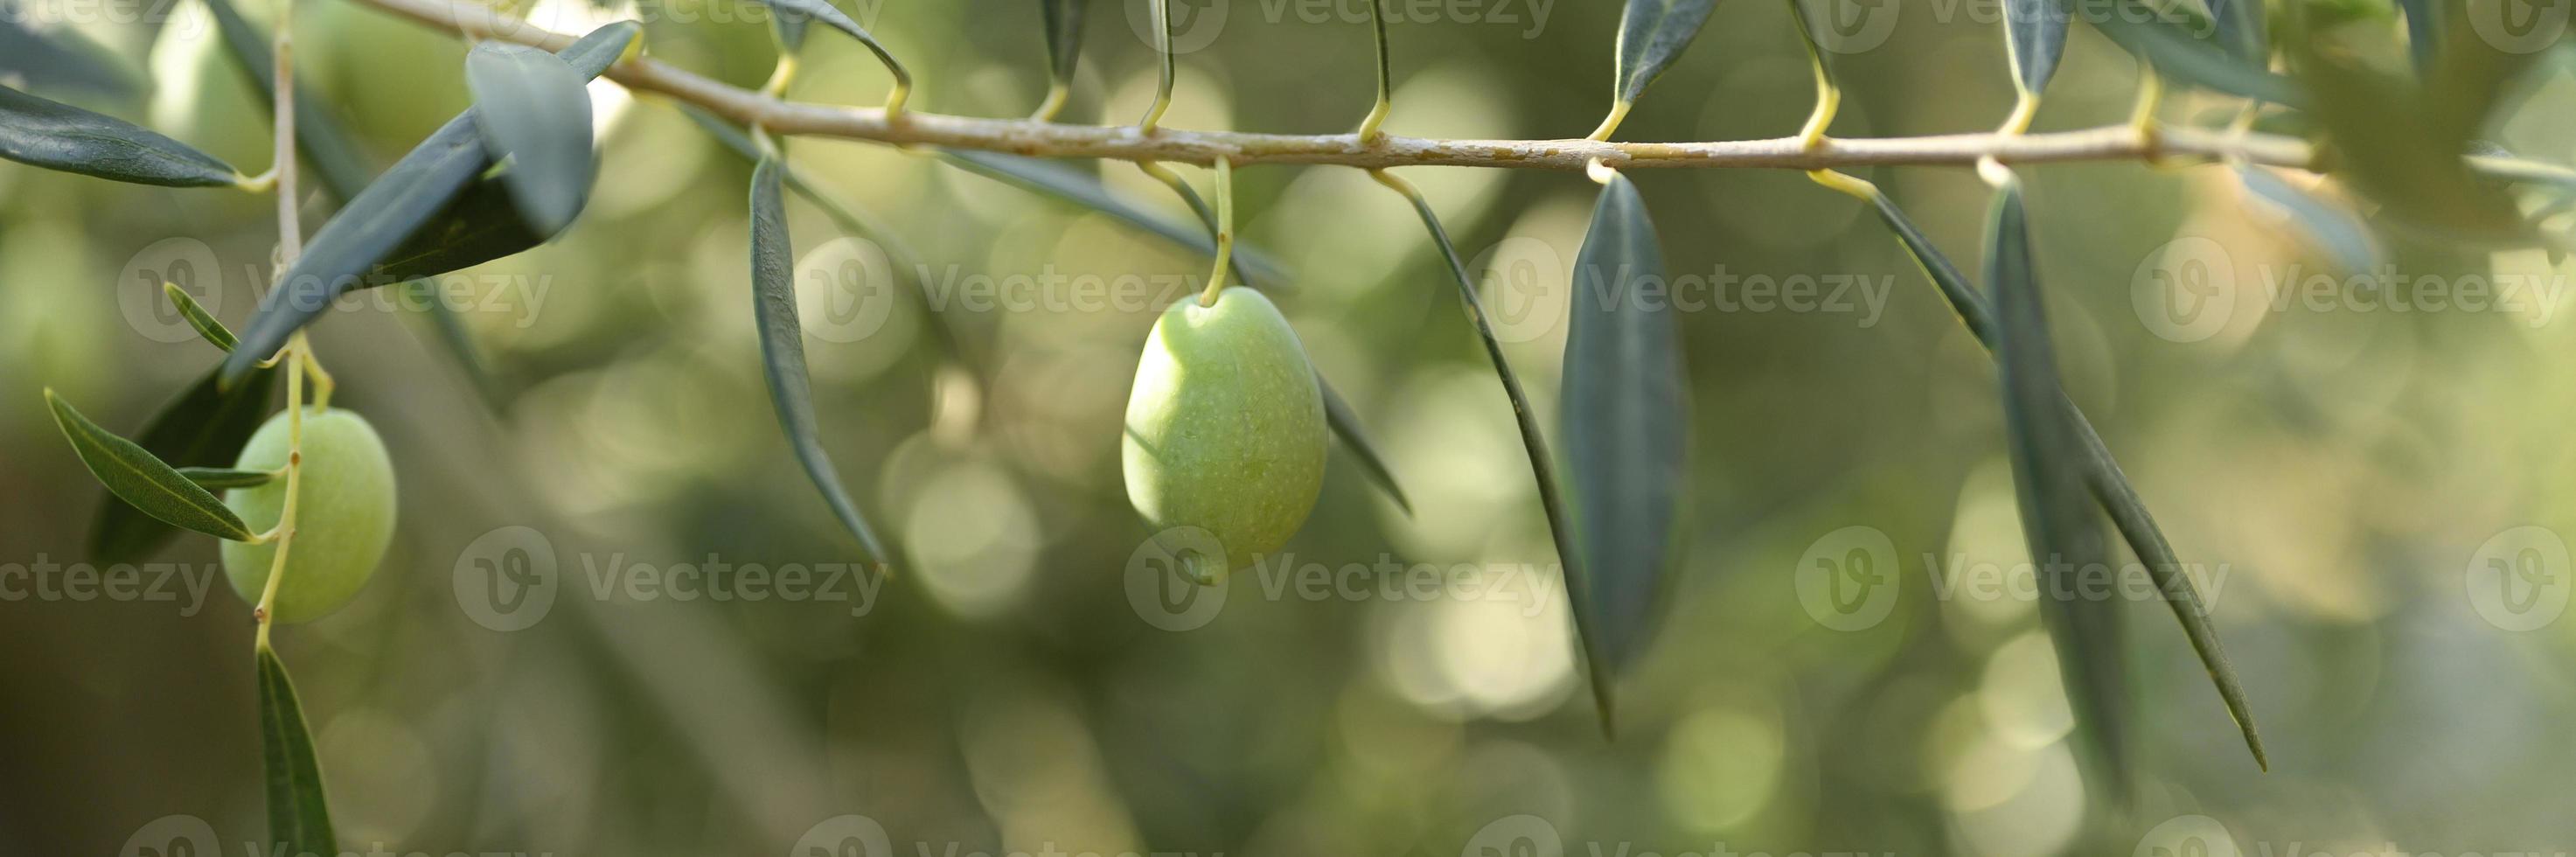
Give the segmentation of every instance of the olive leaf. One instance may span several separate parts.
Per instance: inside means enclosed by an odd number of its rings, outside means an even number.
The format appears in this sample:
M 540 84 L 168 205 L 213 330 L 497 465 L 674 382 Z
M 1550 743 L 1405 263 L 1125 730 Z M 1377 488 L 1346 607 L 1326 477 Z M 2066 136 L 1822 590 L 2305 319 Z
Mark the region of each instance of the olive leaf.
M 1041 0 L 1051 80 L 1058 86 L 1071 86 L 1077 69 L 1084 17 L 1089 0 Z
M 1458 290 L 1461 305 L 1471 321 L 1509 401 L 1566 580 L 1576 580 L 1584 577 L 1580 554 L 1570 548 L 1577 541 L 1567 503 L 1557 480 L 1557 471 L 1532 406 L 1509 362 L 1478 294 L 1474 280 L 1428 200 L 1408 184 L 1380 172 L 1376 178 L 1408 197 L 1442 257 Z M 1605 695 L 1596 699 L 1606 714 L 1608 707 Z M 1605 731 L 1611 728 L 1607 716 L 1603 721 Z
M 2071 14 L 2066 0 L 2004 0 L 2004 12 L 2009 60 L 2014 73 L 2016 86 L 2023 93 L 2034 96 L 2043 93 L 2056 71 L 2062 56 Z
M 210 491 L 237 488 L 254 487 L 267 484 L 275 479 L 275 474 L 267 471 L 201 467 L 178 467 L 179 474 L 191 482 Z
M 1212 257 L 1215 251 L 1214 239 L 1208 230 L 1174 222 L 1113 195 L 1097 175 L 1039 159 L 993 152 L 966 150 L 942 150 L 944 161 L 978 174 L 1050 196 L 1109 215 L 1191 251 Z M 1276 293 L 1285 290 L 1292 281 L 1285 268 L 1261 251 L 1238 239 L 1231 253 L 1236 273 L 1248 284 Z M 1203 200 L 1193 205 L 1203 219 L 1213 221 Z
M 268 293 L 241 335 L 242 343 L 219 369 L 225 384 L 235 383 L 344 292 L 436 274 L 528 248 L 533 228 L 512 217 L 490 217 L 489 213 L 509 196 L 476 179 L 494 163 L 482 145 L 474 108 L 467 109 L 431 135 L 353 198 L 310 239 L 304 253 Z M 632 21 L 606 24 L 557 54 L 584 80 L 605 72 L 641 29 Z
M 2085 15 L 2096 30 L 2170 80 L 2236 96 L 2294 107 L 2305 105 L 2307 99 L 2291 81 L 2268 70 L 2262 57 L 2242 57 L 2219 37 L 2219 26 L 2186 7 L 2168 5 L 2150 6 L 2143 0 L 2111 0 L 2113 7 L 2100 14 Z
M 2292 185 L 2268 169 L 2239 163 L 2233 170 L 2247 190 L 2268 204 L 2347 273 L 2365 273 L 2377 270 L 2384 256 L 2380 244 L 2367 225 L 2353 212 L 2312 195 Z
M 214 318 L 185 291 L 173 283 L 165 282 L 163 286 L 164 294 L 181 314 L 186 322 L 211 344 L 226 352 L 233 350 L 238 340 L 227 328 Z
M 2010 181 L 1999 188 L 1989 216 L 1987 270 L 1998 321 L 1996 352 L 2008 446 L 2025 540 L 2039 576 L 2038 610 L 2056 650 L 2062 684 L 2075 718 L 2086 760 L 2113 794 L 2126 794 L 2128 771 L 2124 739 L 2128 714 L 2127 671 L 2120 639 L 2121 602 L 2106 596 L 2111 581 L 2087 580 L 2084 575 L 2117 573 L 2108 541 L 2086 485 L 2083 442 L 2065 410 L 2027 234 L 2026 214 L 2019 183 Z
M 136 436 L 138 446 L 160 460 L 180 465 L 209 465 L 229 461 L 265 420 L 275 382 L 275 370 L 259 369 L 244 383 L 230 391 L 220 388 L 212 371 L 157 411 Z M 89 555 L 108 563 L 140 561 L 176 534 L 178 529 L 111 494 L 103 496 L 90 528 Z
M 254 535 L 244 522 L 212 494 L 186 479 L 170 465 L 137 444 L 98 427 L 48 388 L 44 393 L 57 424 L 85 466 L 113 494 L 147 514 L 169 524 L 231 540 L 247 540 Z
M 2407 34 L 2409 54 L 2419 78 L 2431 76 L 2439 60 L 2444 29 L 2442 4 L 2435 0 L 2397 0 L 2397 6 L 2402 11 Z
M 912 78 L 906 69 L 875 36 L 827 0 L 757 0 L 783 17 L 801 16 L 810 21 L 818 21 L 857 40 L 873 54 L 895 79 L 897 92 L 909 90 Z M 794 42 L 787 44 L 791 48 L 801 46 L 804 23 L 781 26 L 782 42 L 787 35 L 786 26 L 795 28 Z M 899 109 L 899 104 L 889 104 L 890 111 Z
M 2099 434 L 2071 400 L 2061 395 L 2058 404 L 2078 432 L 2087 456 L 2087 479 L 2093 494 L 2142 563 L 2178 621 L 2259 766 L 2268 769 L 2268 759 L 2241 683 L 2208 619 L 2209 610 L 2165 537 Z M 1993 310 L 1986 297 L 1888 197 L 1872 188 L 1871 198 L 1879 214 L 1975 338 L 1993 355 L 1999 346 Z
M 791 53 L 801 50 L 813 19 L 806 15 L 783 9 L 772 9 L 773 31 L 781 48 L 786 52 Z
M 764 358 L 764 368 L 782 430 L 807 473 L 841 522 L 861 543 L 869 558 L 882 564 L 891 560 L 843 487 L 821 442 L 811 397 L 794 284 L 794 255 L 783 208 L 780 164 L 775 157 L 762 159 L 754 171 L 750 191 L 750 259 L 755 311 Z
M 505 167 L 500 176 L 522 217 L 540 234 L 560 233 L 583 208 L 594 178 L 591 108 L 585 80 L 560 58 L 546 51 L 506 42 L 485 41 L 474 48 L 466 60 L 466 82 L 475 99 L 474 118 L 487 155 Z
M 1369 436 L 1364 425 L 1350 405 L 1330 384 L 1318 369 L 1316 377 L 1323 402 L 1328 425 L 1334 435 L 1358 460 L 1371 482 L 1387 493 L 1407 516 L 1413 515 L 1412 507 L 1400 484 Z
M 220 159 L 159 134 L 124 121 L 0 86 L 0 158 L 42 168 L 131 183 L 175 187 L 234 186 L 238 177 L 234 169 Z
M 296 146 L 299 158 L 313 167 L 322 185 L 340 202 L 350 200 L 371 181 L 375 173 L 374 162 L 346 129 L 336 112 L 298 79 L 293 93 Z M 204 0 L 236 66 L 259 94 L 262 110 L 273 110 L 276 78 L 270 37 L 251 24 L 226 0 Z
M 2268 64 L 2269 53 L 2262 0 L 2208 0 L 2207 4 L 2217 40 L 2238 59 L 2256 65 Z
M 263 637 L 256 648 L 262 755 L 271 848 L 286 854 L 339 854 L 313 741 L 289 674 Z
M 1699 32 L 1715 4 L 1714 0 L 1628 0 L 1624 8 L 1616 48 L 1617 57 L 1614 78 L 1614 98 L 1621 104 L 1632 104 L 1651 83 L 1679 57 Z
M 40 31 L 26 26 L 30 19 L 15 0 L 0 0 L 0 77 L 16 75 L 32 88 L 69 90 L 101 95 L 125 96 L 137 89 L 132 76 L 69 30 Z
M 1592 685 L 1607 728 L 1615 676 L 1641 654 L 1652 629 L 1666 571 L 1678 554 L 1690 416 L 1678 330 L 1671 303 L 1653 298 L 1649 291 L 1664 275 L 1657 235 L 1633 183 L 1614 173 L 1604 187 L 1574 267 L 1569 334 L 1564 354 L 1561 433 L 1576 536 L 1572 549 L 1584 574 L 1569 577 L 1568 593 L 1589 663 Z

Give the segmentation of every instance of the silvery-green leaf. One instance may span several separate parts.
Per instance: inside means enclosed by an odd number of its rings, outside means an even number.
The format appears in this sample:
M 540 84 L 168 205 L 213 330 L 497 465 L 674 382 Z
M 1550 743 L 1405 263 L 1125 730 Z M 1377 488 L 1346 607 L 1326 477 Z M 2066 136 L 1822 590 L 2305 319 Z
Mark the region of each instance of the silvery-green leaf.
M 1996 349 L 2008 446 L 2025 539 L 2038 576 L 2038 611 L 2056 650 L 2062 684 L 2074 716 L 2084 759 L 2113 795 L 2126 793 L 2129 764 L 2124 744 L 2128 712 L 2127 671 L 2120 634 L 2122 602 L 2108 595 L 2111 582 L 2085 576 L 2113 574 L 2117 568 L 2093 498 L 2087 491 L 2084 445 L 2063 401 L 2027 232 L 2026 215 L 2018 183 L 2000 187 L 1989 221 L 1988 275 L 1996 311 Z
M 64 30 L 45 31 L 31 28 L 22 6 L 13 0 L 0 0 L 0 79 L 15 75 L 34 89 L 53 91 L 73 91 L 106 96 L 125 96 L 137 89 L 133 76 L 75 34 Z
M 176 187 L 231 186 L 237 181 L 236 170 L 217 158 L 162 135 L 124 121 L 0 86 L 0 158 L 48 169 L 131 183 Z
M 1577 540 L 1567 502 L 1557 480 L 1557 470 L 1533 409 L 1515 373 L 1510 368 L 1504 349 L 1478 296 L 1475 282 L 1427 199 L 1405 186 L 1390 184 L 1405 192 L 1440 252 L 1458 290 L 1460 301 L 1479 337 L 1509 401 L 1566 579 L 1585 579 L 1581 553 L 1572 549 Z M 1607 714 L 1606 695 L 1595 700 Z M 1604 730 L 1610 729 L 1610 721 L 1604 717 Z M 1596 681 L 1595 692 L 1602 692 L 1602 685 Z M 1587 667 L 1598 674 L 1598 666 Z
M 299 80 L 294 92 L 295 132 L 299 159 L 312 166 L 322 185 L 339 201 L 351 200 L 375 175 L 374 159 L 366 155 L 329 104 L 317 97 Z M 206 6 L 236 66 L 259 94 L 263 111 L 273 107 L 275 79 L 271 39 L 243 17 L 227 0 L 205 0 Z
M 2185 7 L 2147 5 L 2144 0 L 2111 0 L 2113 6 L 2103 13 L 2084 16 L 2097 30 L 2128 52 L 2151 64 L 2157 73 L 2173 81 L 2236 96 L 2296 107 L 2306 104 L 2305 96 L 2287 79 L 2269 71 L 2259 58 L 2243 58 L 2218 38 L 2218 26 Z
M 219 374 L 228 385 L 280 348 L 293 333 L 319 315 L 338 296 L 354 289 L 390 284 L 452 270 L 435 265 L 485 261 L 532 229 L 511 215 L 499 218 L 489 214 L 508 193 L 477 180 L 493 163 L 482 144 L 472 107 L 433 133 L 353 198 L 308 241 L 305 252 L 264 298 L 240 336 L 242 344 L 226 359 Z M 600 27 L 557 54 L 585 80 L 606 71 L 641 29 L 628 20 Z M 454 243 L 473 236 L 483 236 L 465 244 Z
M 764 158 L 754 170 L 750 191 L 750 260 L 755 312 L 768 384 L 782 430 L 805 470 L 841 522 L 858 539 L 870 559 L 884 564 L 891 559 L 843 486 L 821 441 L 811 396 L 794 283 L 795 259 L 784 212 L 779 164 L 774 158 Z
M 2035 95 L 2043 93 L 2057 69 L 2063 52 L 2070 15 L 2064 0 L 2003 0 L 2008 51 L 2017 86 L 2021 91 Z
M 1069 85 L 1073 80 L 1078 64 L 1084 17 L 1089 0 L 1040 0 L 1044 23 L 1051 79 L 1060 84 Z
M 312 738 L 288 672 L 264 639 L 256 646 L 260 729 L 270 847 L 287 855 L 325 855 L 341 853 L 334 832 Z
M 2244 187 L 2273 208 L 2348 274 L 2377 271 L 2383 256 L 2380 244 L 2367 225 L 2353 212 L 2306 193 L 2265 168 L 2238 164 L 2235 171 Z
M 1563 364 L 1561 435 L 1576 534 L 1572 550 L 1583 573 L 1567 589 L 1589 663 L 1597 703 L 1608 722 L 1614 678 L 1643 652 L 1657 617 L 1667 569 L 1676 560 L 1681 536 L 1679 516 L 1686 485 L 1689 415 L 1678 327 L 1671 302 L 1658 298 L 1649 286 L 1665 275 L 1657 235 L 1633 183 L 1615 174 L 1603 189 L 1574 268 L 1569 331 Z
M 473 113 L 487 156 L 505 164 L 501 177 L 522 216 L 541 234 L 553 235 L 569 224 L 585 204 L 593 178 L 591 106 L 584 79 L 555 54 L 513 43 L 485 41 L 474 48 L 466 60 L 466 81 L 476 101 Z
M 799 15 L 837 30 L 857 40 L 873 54 L 897 80 L 899 86 L 909 86 L 909 74 L 874 35 L 827 0 L 757 0 L 777 12 Z
M 2410 57 L 2420 79 L 2431 76 L 2440 56 L 2444 27 L 2442 4 L 2434 0 L 2396 0 L 2404 15 Z
M 217 465 L 231 462 L 248 439 L 266 419 L 275 383 L 275 369 L 259 369 L 234 390 L 220 389 L 215 373 L 209 372 L 187 390 L 159 409 L 136 435 L 136 443 L 155 458 L 176 465 Z M 148 514 L 110 493 L 102 498 L 90 528 L 89 555 L 107 563 L 140 561 L 178 533 L 174 526 Z
M 2088 456 L 2088 481 L 2094 495 L 2148 571 L 2200 659 L 2259 766 L 2268 768 L 2268 760 L 2241 684 L 2208 618 L 2208 609 L 2180 561 L 2099 434 L 2070 399 L 2060 395 L 2060 406 L 2079 434 Z M 1882 218 L 1937 287 L 1967 329 L 1992 355 L 1998 344 L 1993 310 L 1983 293 L 1882 192 L 1872 196 Z
M 1325 408 L 1329 428 L 1345 449 L 1351 452 L 1361 465 L 1371 482 L 1387 493 L 1409 517 L 1412 513 L 1412 507 L 1395 476 L 1366 432 L 1365 426 L 1348 403 L 1318 371 L 1317 379 Z
M 791 53 L 801 50 L 810 27 L 811 18 L 803 14 L 782 9 L 772 9 L 772 26 L 781 49 Z
M 1698 33 L 1715 4 L 1715 0 L 1626 0 L 1616 50 L 1617 55 L 1614 83 L 1615 101 L 1632 104 L 1649 85 L 1681 55 Z
M 1036 191 L 1112 216 L 1199 254 L 1212 256 L 1216 247 L 1207 230 L 1176 222 L 1126 202 L 1110 192 L 1097 175 L 1039 159 L 992 152 L 968 150 L 942 150 L 946 161 L 982 175 Z M 1246 283 L 1275 293 L 1287 289 L 1293 281 L 1284 268 L 1266 254 L 1238 239 L 1231 254 L 1236 271 Z M 1205 208 L 1203 201 L 1193 208 Z
M 2207 0 L 2218 41 L 2241 60 L 2256 64 L 2267 64 L 2269 53 L 2263 0 Z
M 59 429 L 70 442 L 81 461 L 110 492 L 142 512 L 171 525 L 231 540 L 247 540 L 254 535 L 240 518 L 211 493 L 186 479 L 176 469 L 139 445 L 99 427 L 48 389 L 44 393 Z

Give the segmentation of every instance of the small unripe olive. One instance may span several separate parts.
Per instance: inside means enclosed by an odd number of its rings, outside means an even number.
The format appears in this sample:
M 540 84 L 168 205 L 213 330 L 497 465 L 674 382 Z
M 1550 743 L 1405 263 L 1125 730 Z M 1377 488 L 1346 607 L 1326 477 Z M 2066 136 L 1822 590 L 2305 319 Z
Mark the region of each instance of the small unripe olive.
M 382 440 L 365 418 L 340 407 L 321 412 L 307 407 L 303 415 L 296 529 L 271 615 L 274 621 L 292 623 L 323 616 L 353 598 L 372 574 L 389 547 L 394 528 L 396 501 L 393 467 Z M 247 603 L 258 604 L 272 567 L 276 541 L 258 545 L 225 541 L 221 551 L 228 581 Z M 273 528 L 282 514 L 287 482 L 283 476 L 261 486 L 228 490 L 224 501 L 254 532 Z M 288 414 L 280 411 L 255 433 L 241 452 L 237 469 L 275 471 L 287 463 L 289 440 Z
M 1126 412 L 1122 454 L 1125 483 L 1132 506 L 1156 528 L 1198 527 L 1220 542 L 1225 557 L 1183 556 L 1203 582 L 1226 570 L 1243 568 L 1282 546 L 1311 512 L 1321 489 L 1327 446 L 1327 427 L 1317 379 L 1299 340 L 1275 306 L 1256 290 L 1226 288 L 1212 307 L 1188 298 L 1164 311 L 1146 342 Z

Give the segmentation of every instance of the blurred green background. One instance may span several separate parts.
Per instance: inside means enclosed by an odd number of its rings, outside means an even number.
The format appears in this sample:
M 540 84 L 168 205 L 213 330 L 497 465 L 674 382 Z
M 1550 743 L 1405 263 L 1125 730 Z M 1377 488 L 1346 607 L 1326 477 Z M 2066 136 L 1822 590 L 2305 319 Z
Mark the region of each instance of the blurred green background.
M 2162 604 L 2129 604 L 2141 785 L 2137 811 L 2090 837 L 2052 657 L 2029 601 L 1946 589 L 1945 567 L 2025 563 L 1989 361 L 1869 210 L 1788 170 L 1639 172 L 1673 273 L 1859 281 L 1884 307 L 1706 307 L 1682 314 L 1694 413 L 1686 553 L 1656 645 L 1623 685 L 1617 740 L 1604 740 L 1550 587 L 1413 597 L 1342 565 L 1413 564 L 1396 579 L 1553 575 L 1551 544 L 1508 408 L 1441 263 L 1404 202 L 1348 168 L 1258 166 L 1237 173 L 1245 236 L 1296 272 L 1279 300 L 1321 369 L 1358 409 L 1413 498 L 1408 517 L 1337 450 L 1320 505 L 1288 551 L 1346 586 L 1313 598 L 1279 575 L 1238 574 L 1215 613 L 1175 632 L 1130 571 L 1150 533 L 1123 498 L 1116 440 L 1128 384 L 1152 312 L 1196 286 L 1206 263 L 1119 222 L 907 152 L 844 141 L 794 140 L 798 167 L 893 223 L 934 287 L 994 278 L 1025 300 L 948 308 L 964 354 L 943 353 L 908 285 L 839 280 L 832 222 L 792 200 L 816 397 L 839 470 L 901 556 L 896 576 L 828 598 L 642 596 L 601 576 L 641 566 L 857 563 L 860 559 L 778 437 L 749 312 L 744 163 L 662 101 L 595 83 L 602 173 L 587 213 L 560 241 L 449 280 L 493 382 L 491 410 L 421 315 L 373 292 L 312 328 L 339 394 L 385 433 L 402 480 L 394 551 L 353 605 L 277 636 L 315 730 L 343 845 L 410 853 L 783 854 L 838 815 L 863 814 L 903 853 L 1435 854 L 1769 852 L 2033 855 L 2117 851 L 2229 854 L 2559 852 L 2576 847 L 2568 799 L 2576 646 L 2563 528 L 2576 524 L 2568 424 L 2576 351 L 2551 253 L 2387 238 L 2398 271 L 2532 284 L 2522 305 L 2401 312 L 2387 301 L 2273 302 L 2271 282 L 2332 267 L 2218 166 L 2056 165 L 2025 169 L 2064 377 L 2202 579 L 2274 762 L 2260 774 Z M 0 854 L 107 854 L 171 815 L 201 821 L 229 851 L 264 837 L 247 608 L 217 579 L 212 541 L 188 536 L 160 553 L 203 601 L 10 596 L 0 616 Z M 40 405 L 48 385 L 107 426 L 129 432 L 218 356 L 174 331 L 151 281 L 184 260 L 199 299 L 237 326 L 257 302 L 276 232 L 266 196 L 116 185 L 0 162 L 0 569 L 77 565 L 100 491 Z M 1587 133 L 1607 106 L 1616 4 L 1498 2 L 1393 21 L 1397 135 L 1553 139 Z M 1347 130 L 1368 110 L 1372 72 L 1364 6 L 1237 1 L 1184 59 L 1168 127 L 1311 133 Z M 1503 318 L 1509 356 L 1553 431 L 1566 284 L 1596 186 L 1571 172 L 1406 169 L 1432 198 Z M 1988 130 L 2012 105 L 2000 27 L 1980 4 L 1900 4 L 1884 42 L 1837 58 L 1847 91 L 1838 137 Z M 345 0 L 305 0 L 295 17 L 300 66 L 385 163 L 466 105 L 458 41 Z M 1803 52 L 1781 3 L 1728 3 L 1622 128 L 1623 140 L 1721 140 L 1794 135 L 1813 100 Z M 159 29 L 71 15 L 149 94 L 58 95 L 147 124 L 253 172 L 269 162 L 264 115 L 192 0 Z M 871 0 L 852 9 L 920 74 L 916 110 L 1024 116 L 1046 89 L 1038 10 L 1022 0 Z M 558 32 L 641 14 L 654 57 L 747 87 L 771 71 L 766 19 L 730 1 L 602 10 L 548 0 L 533 17 Z M 1070 121 L 1131 122 L 1153 95 L 1154 61 L 1131 0 L 1094 7 Z M 2130 109 L 2136 62 L 2079 24 L 2039 129 L 2114 124 Z M 1987 190 L 1968 169 L 1869 173 L 1973 274 Z M 1883 536 L 1891 612 L 1853 629 L 1801 599 L 1797 576 L 1858 534 Z M 2558 51 L 2487 137 L 2543 161 L 2576 155 L 2576 80 Z M 865 51 L 826 32 L 811 38 L 794 98 L 874 105 L 887 80 Z M 553 600 L 523 630 L 494 630 L 490 559 L 501 542 L 553 553 Z M 2496 540 L 2559 546 L 2515 603 L 2497 612 Z M 1112 188 L 1174 218 L 1186 212 L 1138 170 L 1101 164 Z M 2224 122 L 2233 101 L 2176 93 L 2169 121 Z M 1082 280 L 1129 284 L 1119 302 L 1075 292 Z M 1538 851 L 1510 850 L 1531 815 Z M 2156 315 L 2171 298 L 2209 316 Z

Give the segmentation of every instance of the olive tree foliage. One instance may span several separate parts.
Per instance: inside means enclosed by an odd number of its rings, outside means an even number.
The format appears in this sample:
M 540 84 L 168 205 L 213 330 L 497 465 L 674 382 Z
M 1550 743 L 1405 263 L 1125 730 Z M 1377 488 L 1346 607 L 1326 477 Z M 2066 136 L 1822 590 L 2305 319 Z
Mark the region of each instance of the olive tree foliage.
M 894 557 L 825 452 L 807 378 L 784 197 L 797 194 L 843 229 L 891 243 L 874 215 L 817 190 L 786 151 L 789 137 L 822 135 L 900 146 L 1110 217 L 1213 259 L 1203 305 L 1214 307 L 1229 281 L 1260 290 L 1284 284 L 1278 264 L 1235 239 L 1231 171 L 1264 163 L 1365 171 L 1416 211 L 1511 406 L 1565 578 L 1575 639 L 1606 735 L 1620 675 L 1649 646 L 1679 549 L 1692 408 L 1674 307 L 1639 294 L 1663 276 L 1662 237 L 1638 187 L 1658 169 L 1794 169 L 1868 204 L 1997 366 L 1997 396 L 2028 549 L 2049 578 L 2133 555 L 2167 603 L 2258 766 L 2267 764 L 2252 709 L 2180 557 L 2092 424 L 2062 389 L 2028 225 L 2034 214 L 2014 166 L 2081 159 L 2224 168 L 2347 264 L 2367 264 L 2373 228 L 2403 228 L 2487 245 L 2539 241 L 2537 218 L 2563 207 L 2576 172 L 2503 152 L 2476 137 L 2532 60 L 2466 35 L 2460 3 L 2402 3 L 2412 74 L 2360 64 L 2315 35 L 2345 13 L 2321 0 L 2110 0 L 2089 16 L 2060 0 L 2012 0 L 2003 7 L 2016 107 L 1992 135 L 1842 140 L 1829 135 L 1840 96 L 1832 54 L 1816 41 L 1831 0 L 1787 0 L 1816 79 L 1816 109 L 1799 136 L 1775 141 L 1619 142 L 1621 121 L 1702 31 L 1715 0 L 1626 0 L 1617 32 L 1613 89 L 1598 129 L 1585 140 L 1438 140 L 1387 135 L 1398 52 L 1371 3 L 1377 94 L 1351 133 L 1253 134 L 1163 127 L 1175 77 L 1168 0 L 1154 0 L 1161 83 L 1151 109 L 1130 126 L 1087 126 L 1054 121 L 1076 81 L 1087 0 L 1036 0 L 1051 90 L 1028 119 L 957 117 L 912 108 L 913 73 L 864 26 L 826 0 L 772 0 L 779 72 L 760 90 L 731 87 L 656 60 L 633 21 L 562 35 L 465 0 L 357 0 L 476 42 L 460 72 L 475 102 L 381 171 L 365 162 L 325 103 L 296 82 L 288 27 L 262 34 L 224 0 L 205 0 L 232 56 L 273 101 L 274 167 L 255 176 L 147 127 L 57 101 L 102 83 L 50 36 L 0 20 L 0 90 L 0 158 L 111 181 L 277 195 L 280 251 L 276 276 L 244 329 L 230 332 L 174 287 L 164 294 L 220 353 L 200 379 L 129 435 L 99 425 L 49 390 L 48 405 L 72 450 L 110 492 L 91 537 L 102 560 L 140 555 L 184 529 L 226 540 L 252 569 L 231 569 L 257 620 L 255 648 L 271 838 L 298 852 L 337 853 L 320 772 L 288 673 L 268 643 L 273 619 L 304 619 L 333 605 L 278 611 L 290 574 L 365 577 L 377 558 L 298 528 L 297 499 L 307 492 L 390 492 L 391 475 L 308 460 L 333 384 L 303 332 L 350 290 L 396 286 L 526 251 L 577 223 L 595 176 L 587 82 L 600 77 L 677 100 L 706 134 L 751 162 L 749 276 L 769 391 L 785 441 L 860 554 L 881 565 Z M 1600 190 L 1575 267 L 1560 414 L 1535 413 L 1433 204 L 1395 171 L 1418 165 L 1583 171 Z M 2115 604 L 2044 585 L 2039 611 L 2056 649 L 2088 781 L 2117 796 L 2132 778 L 2124 634 Z M 2029 132 L 2073 26 L 2090 26 L 2137 58 L 2139 109 L 2126 125 L 2039 134 Z M 1869 166 L 1975 168 L 1994 190 L 1979 267 L 1958 265 L 1878 186 L 1839 170 Z M 895 81 L 881 108 L 852 108 L 781 100 L 815 25 L 865 46 Z M 1197 218 L 1176 222 L 1113 197 L 1095 174 L 1063 168 L 1061 159 L 1128 161 L 1173 189 Z M 1317 408 L 1262 409 L 1319 418 L 1399 505 L 1405 497 L 1351 408 L 1309 364 Z M 2168 87 L 2197 88 L 2238 105 L 2218 127 L 2164 124 L 2154 109 Z M 307 239 L 295 206 L 300 171 L 340 203 Z M 1210 167 L 1213 202 L 1168 164 Z M 2328 199 L 2289 174 L 2316 174 L 2348 191 Z M 1198 485 L 1206 474 L 1154 473 L 1155 485 Z M 271 419 L 266 409 L 280 386 L 290 405 Z M 2371 207 L 2368 226 L 2341 199 Z

